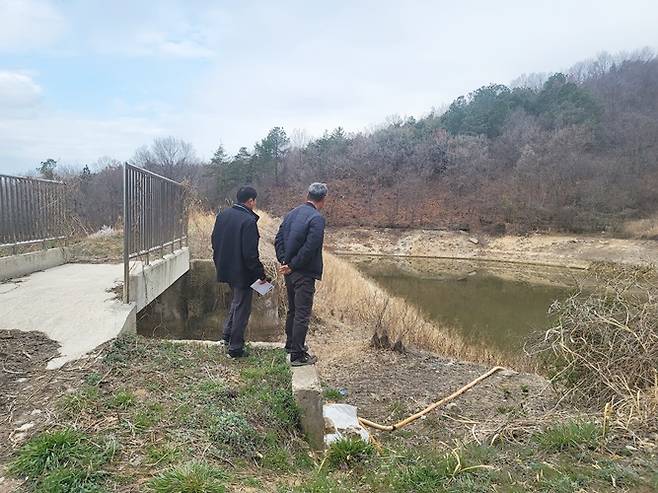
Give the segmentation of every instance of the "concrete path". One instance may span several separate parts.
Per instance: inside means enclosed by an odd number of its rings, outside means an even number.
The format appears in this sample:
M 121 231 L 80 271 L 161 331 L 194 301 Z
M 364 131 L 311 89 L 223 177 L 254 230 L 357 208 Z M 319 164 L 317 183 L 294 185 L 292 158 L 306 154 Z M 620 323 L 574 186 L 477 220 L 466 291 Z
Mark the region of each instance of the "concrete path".
M 123 280 L 123 264 L 66 264 L 21 278 L 0 282 L 0 328 L 28 331 L 40 331 L 59 343 L 61 356 L 50 361 L 47 368 L 60 368 L 64 363 L 78 358 L 105 342 L 134 326 L 135 305 L 124 305 L 110 290 Z

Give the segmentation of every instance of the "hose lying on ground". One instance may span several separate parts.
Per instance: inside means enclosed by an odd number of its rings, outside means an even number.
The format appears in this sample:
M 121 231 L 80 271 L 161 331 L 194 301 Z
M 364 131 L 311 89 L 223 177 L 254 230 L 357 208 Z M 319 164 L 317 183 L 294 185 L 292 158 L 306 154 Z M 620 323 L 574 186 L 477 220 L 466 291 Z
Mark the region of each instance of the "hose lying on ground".
M 459 396 L 498 371 L 506 369 L 502 367 L 498 366 L 493 368 L 448 396 L 430 405 L 421 411 L 406 418 L 392 425 L 382 425 L 359 417 L 358 419 L 361 424 L 368 427 L 383 431 L 393 431 L 409 424 L 442 405 L 443 405 Z

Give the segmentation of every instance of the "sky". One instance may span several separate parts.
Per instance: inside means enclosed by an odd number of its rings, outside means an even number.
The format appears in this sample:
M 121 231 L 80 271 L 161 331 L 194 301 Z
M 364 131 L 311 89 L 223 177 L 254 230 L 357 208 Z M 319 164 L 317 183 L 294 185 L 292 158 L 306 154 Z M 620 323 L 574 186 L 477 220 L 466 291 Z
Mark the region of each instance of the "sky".
M 658 3 L 653 0 L 552 0 L 377 1 L 361 0 L 306 1 L 100 0 L 0 0 L 0 173 L 20 174 L 34 170 L 41 161 L 51 157 L 68 166 L 92 164 L 104 156 L 127 161 L 136 149 L 157 137 L 174 136 L 192 143 L 200 159 L 209 159 L 220 143 L 232 154 L 244 145 L 250 148 L 274 126 L 283 126 L 289 134 L 317 136 L 340 125 L 350 132 L 372 128 L 394 115 L 419 117 L 481 86 L 492 82 L 507 83 L 523 73 L 559 71 L 601 52 L 631 51 L 646 46 L 658 48 Z

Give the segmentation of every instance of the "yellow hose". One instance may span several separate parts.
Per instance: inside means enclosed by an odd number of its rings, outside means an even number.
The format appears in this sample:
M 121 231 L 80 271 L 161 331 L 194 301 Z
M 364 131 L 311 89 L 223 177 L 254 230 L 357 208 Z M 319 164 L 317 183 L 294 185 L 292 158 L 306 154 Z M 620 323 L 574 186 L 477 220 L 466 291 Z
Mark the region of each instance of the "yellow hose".
M 498 366 L 491 369 L 484 374 L 462 387 L 448 396 L 430 405 L 421 411 L 410 416 L 392 425 L 382 425 L 368 420 L 364 418 L 357 418 L 362 425 L 382 431 L 393 431 L 409 424 L 438 407 L 443 405 L 469 390 L 498 371 L 506 369 L 502 367 Z

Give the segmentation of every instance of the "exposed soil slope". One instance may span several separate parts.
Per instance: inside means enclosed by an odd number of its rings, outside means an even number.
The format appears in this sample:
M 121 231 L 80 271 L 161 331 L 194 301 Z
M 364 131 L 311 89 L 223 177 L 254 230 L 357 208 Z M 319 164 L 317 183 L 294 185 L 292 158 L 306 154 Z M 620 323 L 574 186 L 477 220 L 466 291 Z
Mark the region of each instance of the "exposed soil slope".
M 643 265 L 648 264 L 658 264 L 658 242 L 653 240 L 632 240 L 590 236 L 558 235 L 504 236 L 475 235 L 463 232 L 428 230 L 406 230 L 383 228 L 330 228 L 326 236 L 327 248 L 337 253 L 416 256 L 474 259 L 529 263 L 587 268 L 592 262 L 611 262 Z

